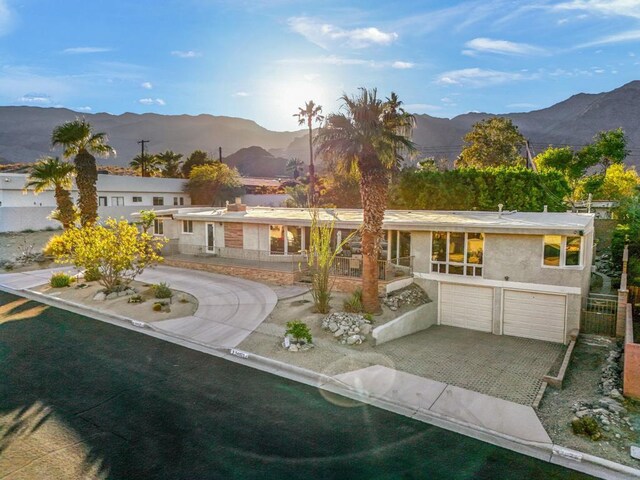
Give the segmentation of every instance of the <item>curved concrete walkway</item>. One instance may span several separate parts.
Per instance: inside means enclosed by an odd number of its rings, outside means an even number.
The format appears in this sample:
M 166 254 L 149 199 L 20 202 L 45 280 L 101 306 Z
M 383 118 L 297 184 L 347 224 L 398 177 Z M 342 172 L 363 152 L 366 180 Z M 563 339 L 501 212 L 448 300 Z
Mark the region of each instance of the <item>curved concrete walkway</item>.
M 148 324 L 149 328 L 171 335 L 180 337 L 213 347 L 232 348 L 236 346 L 261 324 L 272 311 L 278 300 L 275 292 L 265 285 L 247 280 L 218 274 L 160 266 L 146 271 L 136 279 L 148 283 L 166 282 L 174 289 L 184 291 L 196 297 L 199 303 L 196 312 L 191 316 L 159 321 Z M 0 285 L 17 290 L 30 289 L 48 282 L 52 271 L 69 270 L 68 267 L 27 272 L 13 273 L 0 275 Z

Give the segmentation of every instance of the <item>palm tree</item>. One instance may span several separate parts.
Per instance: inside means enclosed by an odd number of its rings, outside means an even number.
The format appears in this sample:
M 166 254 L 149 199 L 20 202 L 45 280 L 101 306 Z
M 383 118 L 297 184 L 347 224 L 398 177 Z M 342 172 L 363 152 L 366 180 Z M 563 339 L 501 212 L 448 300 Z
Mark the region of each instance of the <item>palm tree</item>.
M 313 147 L 312 126 L 314 121 L 321 123 L 325 118 L 321 115 L 322 109 L 321 105 L 316 105 L 313 100 L 307 101 L 304 107 L 299 107 L 299 113 L 292 115 L 298 118 L 298 123 L 302 126 L 306 124 L 309 130 L 309 147 L 310 151 L 309 170 L 309 205 L 314 206 L 316 198 L 315 181 L 315 169 L 313 161 Z
M 52 218 L 60 221 L 65 229 L 74 225 L 77 218 L 77 210 L 74 204 L 69 191 L 72 185 L 72 180 L 75 169 L 73 165 L 67 162 L 60 161 L 59 157 L 43 157 L 31 167 L 24 189 L 33 188 L 35 195 L 52 188 L 58 209 L 52 214 Z
M 161 153 L 156 155 L 156 156 L 161 167 L 162 176 L 166 178 L 177 178 L 181 177 L 182 154 L 174 153 L 171 149 Z
M 303 161 L 295 157 L 288 159 L 285 168 L 286 173 L 291 173 L 293 178 L 296 179 L 300 176 L 300 173 L 304 164 Z
M 158 157 L 155 155 L 144 154 L 146 155 L 138 154 L 132 160 L 129 164 L 129 166 L 136 170 L 143 177 L 148 177 L 155 176 L 160 170 L 160 163 Z
M 107 156 L 115 153 L 114 149 L 107 144 L 107 137 L 105 133 L 94 133 L 90 124 L 84 118 L 67 122 L 54 128 L 52 135 L 52 146 L 62 145 L 63 149 L 63 155 L 66 159 L 74 155 L 74 161 L 76 172 L 76 182 L 79 194 L 78 204 L 80 211 L 80 218 L 82 226 L 96 222 L 98 209 L 96 184 L 97 180 L 96 158 L 92 155 Z
M 415 147 L 409 138 L 413 124 L 413 117 L 400 109 L 397 100 L 384 102 L 377 98 L 377 89 L 369 90 L 361 88 L 359 95 L 350 97 L 345 94 L 341 98 L 345 113 L 338 113 L 329 115 L 324 126 L 319 130 L 316 140 L 317 152 L 331 158 L 336 162 L 336 166 L 344 171 L 356 172 L 360 174 L 360 187 L 363 210 L 362 240 L 363 268 L 362 288 L 363 294 L 363 306 L 369 312 L 379 311 L 378 288 L 378 258 L 389 183 L 389 172 L 402 158 L 402 154 L 415 151 Z

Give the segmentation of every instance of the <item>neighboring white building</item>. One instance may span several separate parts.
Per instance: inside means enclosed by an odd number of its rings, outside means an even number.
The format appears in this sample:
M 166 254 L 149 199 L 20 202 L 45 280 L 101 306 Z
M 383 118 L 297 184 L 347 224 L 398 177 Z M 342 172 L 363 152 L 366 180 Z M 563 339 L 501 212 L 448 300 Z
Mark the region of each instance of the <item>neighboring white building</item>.
M 614 211 L 619 205 L 619 201 L 607 200 L 595 200 L 593 201 L 581 201 L 574 204 L 576 211 L 580 213 L 593 213 L 596 219 L 614 219 Z
M 383 228 L 385 233 L 380 262 L 380 282 L 406 284 L 408 274 L 425 289 L 438 308 L 434 310 L 433 323 L 490 332 L 564 343 L 580 324 L 582 302 L 589 291 L 593 247 L 594 215 L 577 213 L 434 211 L 386 211 Z M 181 254 L 180 259 L 194 262 L 193 268 L 215 267 L 215 257 L 224 257 L 222 273 L 235 262 L 239 265 L 253 265 L 244 274 L 253 278 L 278 280 L 276 263 L 303 264 L 309 236 L 310 212 L 305 209 L 250 207 L 233 203 L 227 208 L 182 208 L 159 211 L 154 233 L 168 237 L 171 251 Z M 347 285 L 343 290 L 356 288 L 357 283 L 348 284 L 339 278 L 359 276 L 362 268 L 360 238 L 354 236 L 336 264 L 337 285 Z M 344 238 L 362 224 L 362 209 L 323 209 L 320 218 L 335 222 L 336 238 Z
M 189 195 L 183 191 L 185 182 L 181 179 L 109 175 L 99 174 L 97 184 L 99 208 L 99 217 L 130 218 L 132 213 L 145 209 L 187 206 L 191 205 Z M 46 191 L 36 195 L 32 191 L 24 192 L 24 188 L 28 175 L 17 173 L 0 173 L 0 232 L 44 229 L 49 227 L 58 228 L 60 224 L 47 218 L 56 207 L 53 191 Z M 75 184 L 71 193 L 75 203 L 78 196 Z

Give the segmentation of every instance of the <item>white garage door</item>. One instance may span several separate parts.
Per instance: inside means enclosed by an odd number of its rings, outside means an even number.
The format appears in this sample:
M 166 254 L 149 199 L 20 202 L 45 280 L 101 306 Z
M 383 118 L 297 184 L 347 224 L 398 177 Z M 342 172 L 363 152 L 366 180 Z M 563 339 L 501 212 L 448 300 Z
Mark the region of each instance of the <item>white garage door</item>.
M 566 312 L 566 296 L 541 293 L 509 290 L 504 290 L 503 319 L 503 334 L 509 335 L 564 343 L 564 336 Z
M 446 283 L 441 283 L 440 294 L 440 324 L 488 332 L 492 332 L 493 304 L 493 288 L 471 286 Z

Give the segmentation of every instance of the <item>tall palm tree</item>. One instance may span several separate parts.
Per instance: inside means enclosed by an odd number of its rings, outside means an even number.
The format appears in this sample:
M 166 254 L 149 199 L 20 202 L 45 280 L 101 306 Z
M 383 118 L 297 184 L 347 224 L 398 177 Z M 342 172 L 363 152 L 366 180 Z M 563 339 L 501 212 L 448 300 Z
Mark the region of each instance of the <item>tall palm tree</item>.
M 63 149 L 63 157 L 68 158 L 73 156 L 76 172 L 76 182 L 79 194 L 78 204 L 80 211 L 80 218 L 82 226 L 95 223 L 97 216 L 98 203 L 96 186 L 97 178 L 96 160 L 94 155 L 105 156 L 115 154 L 115 150 L 107 144 L 107 137 L 105 133 L 94 133 L 90 124 L 84 118 L 67 122 L 54 128 L 52 135 L 52 146 L 62 145 Z
M 413 117 L 399 109 L 397 102 L 384 102 L 377 98 L 377 89 L 369 90 L 361 88 L 359 95 L 351 97 L 345 94 L 341 97 L 343 113 L 336 113 L 328 116 L 325 124 L 319 131 L 316 138 L 317 152 L 330 157 L 336 162 L 338 168 L 360 174 L 360 187 L 363 210 L 362 240 L 363 268 L 362 288 L 363 294 L 363 306 L 369 312 L 379 311 L 378 286 L 378 260 L 389 182 L 389 172 L 402 158 L 402 154 L 414 152 L 416 148 L 409 138 L 413 124 Z
M 174 153 L 171 149 L 156 155 L 161 168 L 162 176 L 166 178 L 177 178 L 181 177 L 182 154 Z
M 129 164 L 129 166 L 136 170 L 142 177 L 148 177 L 155 176 L 160 170 L 160 161 L 156 155 L 145 154 L 144 156 L 141 154 L 137 154 L 132 160 Z
M 306 124 L 309 131 L 309 148 L 310 152 L 309 167 L 309 203 L 312 207 L 315 205 L 316 195 L 315 180 L 315 169 L 313 161 L 313 141 L 312 130 L 313 122 L 321 123 L 325 118 L 321 115 L 322 109 L 321 105 L 316 105 L 312 99 L 311 101 L 306 102 L 304 107 L 299 107 L 299 113 L 292 115 L 298 118 L 298 123 L 302 126 Z
M 47 190 L 54 190 L 54 196 L 56 201 L 57 209 L 51 216 L 61 222 L 64 228 L 66 229 L 74 225 L 77 217 L 77 210 L 71 197 L 70 190 L 75 169 L 73 165 L 67 162 L 60 161 L 59 157 L 52 157 L 43 157 L 37 162 L 31 166 L 24 189 L 33 188 L 34 193 L 37 194 Z

